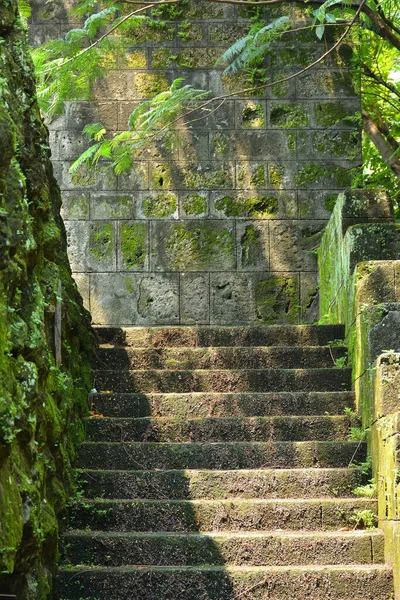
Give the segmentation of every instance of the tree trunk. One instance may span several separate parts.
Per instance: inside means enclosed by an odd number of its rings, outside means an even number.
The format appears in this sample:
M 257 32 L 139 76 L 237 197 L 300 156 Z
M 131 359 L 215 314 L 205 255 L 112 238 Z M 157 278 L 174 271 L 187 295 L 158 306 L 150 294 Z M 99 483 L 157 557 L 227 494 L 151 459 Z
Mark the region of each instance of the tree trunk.
M 390 143 L 386 139 L 377 126 L 369 114 L 364 110 L 362 111 L 363 123 L 363 128 L 366 133 L 374 144 L 380 154 L 393 173 L 400 178 L 400 161 L 399 157 L 395 155 L 395 151 Z

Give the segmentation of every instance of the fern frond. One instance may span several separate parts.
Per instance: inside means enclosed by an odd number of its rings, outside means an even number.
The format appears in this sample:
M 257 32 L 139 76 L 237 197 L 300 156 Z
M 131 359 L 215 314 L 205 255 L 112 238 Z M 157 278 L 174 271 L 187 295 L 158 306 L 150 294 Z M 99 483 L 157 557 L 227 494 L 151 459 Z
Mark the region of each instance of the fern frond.
M 18 0 L 18 11 L 22 18 L 26 20 L 29 19 L 32 13 L 32 10 L 30 4 L 26 1 L 28 0 Z
M 234 73 L 243 69 L 261 59 L 267 52 L 272 44 L 280 35 L 284 31 L 290 26 L 289 17 L 283 16 L 276 19 L 267 25 L 261 28 L 257 25 L 253 26 L 248 35 L 235 42 L 218 60 L 216 64 L 229 63 L 223 74 Z

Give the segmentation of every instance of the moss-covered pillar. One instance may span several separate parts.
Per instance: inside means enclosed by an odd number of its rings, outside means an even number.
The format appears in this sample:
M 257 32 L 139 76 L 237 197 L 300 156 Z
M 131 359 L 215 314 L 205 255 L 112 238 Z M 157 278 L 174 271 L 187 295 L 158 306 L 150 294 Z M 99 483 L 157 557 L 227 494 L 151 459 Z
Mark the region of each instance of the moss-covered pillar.
M 87 391 L 91 383 L 90 364 L 93 341 L 89 318 L 72 277 L 67 255 L 65 230 L 60 217 L 61 197 L 51 166 L 47 131 L 41 119 L 36 100 L 33 70 L 26 38 L 26 29 L 17 13 L 17 0 L 0 2 L 0 347 L 0 592 L 22 600 L 46 600 L 50 598 L 53 578 L 56 568 L 59 523 L 71 489 L 72 472 L 71 463 L 75 453 L 75 444 L 82 436 L 81 416 L 87 412 Z M 59 343 L 55 343 L 56 317 L 61 312 Z

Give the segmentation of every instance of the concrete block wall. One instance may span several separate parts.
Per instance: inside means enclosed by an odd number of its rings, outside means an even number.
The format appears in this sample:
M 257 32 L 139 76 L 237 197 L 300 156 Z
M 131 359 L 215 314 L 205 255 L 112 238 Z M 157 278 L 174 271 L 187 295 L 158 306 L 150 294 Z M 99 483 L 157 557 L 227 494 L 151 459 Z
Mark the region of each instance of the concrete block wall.
M 314 251 L 339 191 L 348 187 L 360 163 L 360 132 L 354 116 L 360 109 L 359 98 L 353 88 L 348 59 L 350 50 L 344 46 L 324 62 L 296 78 L 244 96 L 239 91 L 251 87 L 248 78 L 256 74 L 224 76 L 215 61 L 233 41 L 248 32 L 250 8 L 197 1 L 188 6 L 184 21 L 170 21 L 160 29 L 142 28 L 133 32 L 131 52 L 97 84 L 94 102 L 70 102 L 65 115 L 50 124 L 54 168 L 63 193 L 63 213 L 68 233 L 70 258 L 74 274 L 95 323 L 110 325 L 292 323 L 308 320 L 318 280 Z M 197 114 L 177 124 L 163 142 L 140 151 L 130 172 L 119 177 L 110 172 L 96 175 L 84 174 L 74 180 L 68 172 L 69 166 L 87 146 L 81 130 L 86 123 L 101 121 L 111 131 L 123 130 L 130 112 L 142 100 L 166 89 L 176 77 L 185 77 L 185 83 L 211 90 L 213 95 L 235 94 L 215 104 L 203 120 Z M 325 52 L 339 34 L 329 34 L 329 39 L 317 44 L 314 33 L 302 30 L 287 34 L 266 60 L 266 77 L 275 82 L 295 72 Z M 54 2 L 51 9 L 41 0 L 35 0 L 30 34 L 33 44 L 58 35 L 67 29 L 66 8 Z M 285 12 L 293 18 L 293 29 L 304 26 L 303 15 L 294 7 L 282 5 L 263 14 L 267 20 Z

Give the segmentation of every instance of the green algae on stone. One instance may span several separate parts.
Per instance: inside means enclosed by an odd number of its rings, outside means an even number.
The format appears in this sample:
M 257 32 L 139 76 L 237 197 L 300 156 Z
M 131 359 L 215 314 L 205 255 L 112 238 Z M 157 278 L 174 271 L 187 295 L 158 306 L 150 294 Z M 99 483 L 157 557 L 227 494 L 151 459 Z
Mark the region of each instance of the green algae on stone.
M 334 125 L 342 121 L 345 117 L 349 115 L 348 111 L 342 102 L 323 102 L 315 104 L 314 109 L 316 124 L 322 126 L 329 126 Z
M 186 170 L 184 173 L 184 185 L 190 188 L 199 189 L 203 188 L 207 189 L 211 189 L 215 187 L 220 187 L 231 188 L 233 183 L 230 171 L 225 168 L 223 164 L 220 168 L 209 170 Z
M 97 260 L 101 261 L 111 257 L 113 248 L 113 232 L 112 225 L 108 223 L 94 224 L 90 227 L 89 240 L 89 247 L 91 255 Z
M 199 215 L 205 213 L 207 210 L 207 198 L 199 194 L 190 194 L 186 196 L 182 202 L 182 208 L 187 215 Z
M 216 209 L 224 212 L 226 216 L 235 217 L 233 216 L 263 218 L 268 218 L 276 215 L 278 208 L 278 199 L 274 196 L 249 197 L 243 196 L 225 196 L 218 199 L 215 203 L 215 207 Z
M 269 175 L 270 185 L 274 187 L 281 187 L 283 182 L 284 169 L 284 165 L 270 165 L 269 170 Z
M 242 267 L 248 267 L 256 264 L 259 258 L 260 252 L 260 233 L 253 225 L 249 225 L 245 227 L 245 231 L 241 237 L 240 241 L 241 253 L 241 261 Z
M 173 65 L 176 57 L 173 53 L 171 49 L 165 48 L 157 48 L 152 50 L 151 57 L 151 64 L 152 68 L 167 68 Z
M 121 226 L 120 237 L 121 249 L 124 265 L 128 268 L 134 268 L 143 269 L 145 262 L 147 252 L 146 248 L 147 236 L 147 228 L 146 224 L 136 223 L 134 224 L 125 224 Z
M 221 155 L 226 155 L 229 151 L 229 138 L 225 133 L 217 132 L 212 139 L 212 146 L 216 154 Z
M 193 227 L 182 224 L 173 225 L 166 241 L 166 248 L 169 266 L 177 270 L 184 270 L 189 268 L 190 270 L 210 268 L 222 261 L 228 261 L 233 267 L 234 255 L 234 249 L 233 234 L 230 229 L 222 228 L 216 228 L 205 222 Z
M 147 56 L 145 50 L 135 50 L 128 53 L 126 58 L 127 60 L 127 66 L 130 68 L 146 68 L 147 64 Z
M 242 109 L 242 124 L 244 128 L 264 128 L 266 123 L 265 119 L 265 115 L 263 106 L 261 104 L 249 101 Z
M 308 113 L 306 108 L 300 104 L 285 104 L 287 103 L 275 106 L 271 109 L 270 120 L 271 127 L 293 128 L 304 127 L 308 126 Z
M 143 203 L 143 211 L 146 217 L 161 218 L 167 217 L 173 214 L 177 210 L 178 202 L 176 196 L 168 192 L 145 196 Z
M 151 98 L 157 95 L 162 92 L 167 91 L 169 88 L 168 82 L 164 73 L 139 73 L 141 72 L 135 74 L 134 81 L 134 85 L 136 92 L 137 98 Z
M 256 283 L 255 294 L 256 313 L 258 321 L 264 323 L 278 323 L 282 322 L 293 323 L 297 323 L 299 312 L 299 300 L 297 280 L 295 278 L 270 276 L 268 279 L 261 280 Z
M 171 184 L 171 170 L 170 166 L 166 163 L 161 163 L 163 164 L 156 165 L 151 169 L 150 174 L 150 183 L 152 188 L 168 188 Z
M 354 172 L 354 169 L 347 169 L 344 167 L 321 163 L 305 163 L 297 173 L 295 177 L 295 184 L 300 187 L 305 187 L 309 186 L 313 187 L 313 184 L 320 186 L 329 181 L 330 181 L 330 187 L 338 187 L 342 188 L 350 186 Z

